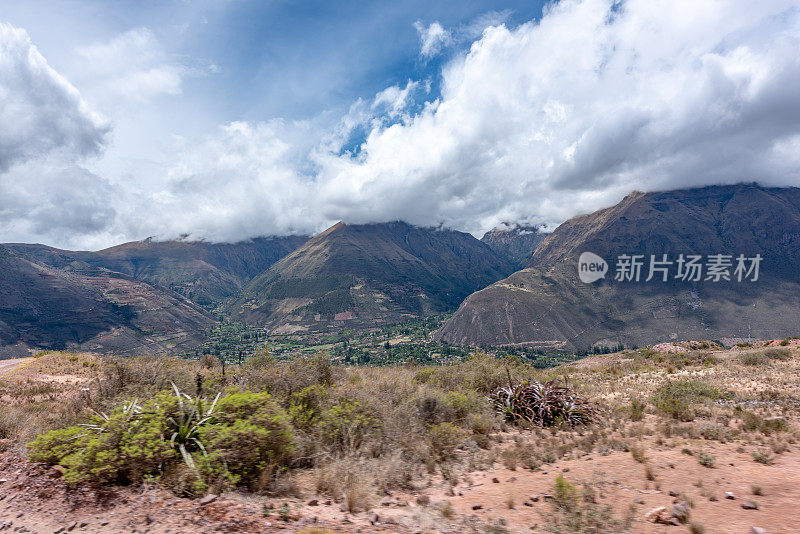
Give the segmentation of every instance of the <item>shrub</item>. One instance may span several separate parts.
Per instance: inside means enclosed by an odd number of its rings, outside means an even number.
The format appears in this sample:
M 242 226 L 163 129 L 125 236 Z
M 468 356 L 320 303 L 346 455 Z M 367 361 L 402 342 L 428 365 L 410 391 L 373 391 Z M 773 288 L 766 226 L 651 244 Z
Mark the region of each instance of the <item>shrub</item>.
M 338 403 L 325 410 L 321 415 L 318 428 L 324 438 L 336 449 L 342 451 L 358 449 L 369 433 L 380 426 L 380 422 L 372 410 L 356 399 L 342 398 Z
M 713 468 L 716 461 L 716 457 L 705 453 L 698 454 L 698 463 L 703 466 L 709 468 Z
M 712 386 L 704 382 L 696 380 L 675 380 L 668 381 L 656 390 L 651 399 L 656 409 L 681 421 L 690 421 L 694 419 L 693 404 L 702 403 L 722 398 L 721 392 Z
M 771 465 L 775 458 L 767 453 L 757 452 L 753 452 L 752 456 L 755 462 L 760 463 L 766 465 Z
M 450 423 L 446 422 L 430 426 L 427 431 L 427 436 L 430 443 L 433 454 L 439 459 L 446 459 L 452 456 L 457 447 L 461 445 L 466 437 L 467 433 L 465 430 Z
M 596 418 L 597 412 L 586 400 L 578 396 L 569 388 L 556 385 L 554 381 L 539 383 L 511 385 L 498 388 L 489 397 L 493 403 L 497 412 L 511 422 L 525 421 L 529 423 L 545 426 L 553 426 L 562 423 L 566 423 L 572 426 L 589 424 Z
M 109 415 L 97 414 L 86 424 L 51 431 L 38 437 L 28 445 L 31 460 L 53 464 L 58 463 L 65 468 L 64 480 L 69 483 L 140 483 L 146 479 L 158 479 L 167 474 L 180 483 L 182 492 L 196 493 L 205 491 L 208 482 L 249 483 L 259 478 L 266 469 L 286 461 L 293 446 L 293 435 L 286 415 L 266 393 L 235 393 L 212 403 L 180 393 L 176 387 L 175 394 L 161 393 L 141 405 L 135 400 L 113 410 Z
M 253 487 L 261 483 L 279 467 L 288 463 L 295 445 L 294 434 L 287 415 L 277 404 L 268 393 L 241 392 L 228 395 L 220 400 L 218 406 L 219 413 L 214 424 L 202 427 L 199 433 L 200 441 L 205 444 L 207 455 L 201 458 L 203 475 L 215 482 L 223 479 L 234 485 L 243 484 Z
M 764 349 L 763 353 L 770 359 L 775 360 L 789 360 L 791 356 L 791 352 L 788 348 L 770 347 L 765 349 Z M 781 344 L 783 345 L 783 341 Z
M 294 394 L 290 398 L 289 416 L 290 415 L 293 423 L 296 427 L 306 429 L 311 427 L 319 421 L 328 392 L 324 386 L 317 384 L 309 386 Z
M 743 365 L 756 366 L 761 366 L 769 364 L 770 358 L 763 352 L 759 352 L 750 351 L 741 353 L 739 357 L 740 361 Z
M 633 421 L 641 421 L 644 417 L 644 412 L 646 405 L 642 402 L 634 399 L 631 403 L 629 410 L 630 410 L 630 419 Z
M 634 445 L 630 447 L 630 451 L 632 456 L 634 460 L 640 463 L 644 463 L 646 459 L 646 455 L 645 448 L 644 444 L 639 443 Z
M 561 475 L 559 475 L 556 479 L 553 489 L 553 501 L 556 506 L 562 510 L 571 511 L 577 507 L 579 500 L 578 491 L 572 484 Z
M 38 437 L 28 445 L 31 460 L 62 465 L 65 469 L 64 480 L 69 483 L 140 483 L 147 476 L 159 476 L 163 471 L 163 466 L 180 458 L 179 454 L 166 437 L 171 435 L 169 418 L 177 411 L 177 399 L 173 396 L 162 394 L 146 402 L 140 409 L 136 401 L 117 408 L 109 416 L 97 415 L 88 424 L 50 431 Z

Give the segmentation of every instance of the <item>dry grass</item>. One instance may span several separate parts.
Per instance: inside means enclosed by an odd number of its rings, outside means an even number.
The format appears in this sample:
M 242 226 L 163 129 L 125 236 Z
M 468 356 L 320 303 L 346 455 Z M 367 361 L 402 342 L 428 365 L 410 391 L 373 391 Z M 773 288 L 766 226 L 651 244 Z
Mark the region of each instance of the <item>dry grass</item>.
M 322 494 L 342 503 L 350 511 L 365 510 L 390 491 L 425 489 L 436 476 L 452 489 L 468 482 L 470 472 L 500 464 L 512 471 L 535 469 L 561 459 L 626 451 L 642 466 L 648 486 L 659 486 L 655 462 L 648 461 L 648 450 L 657 458 L 657 449 L 686 449 L 685 461 L 714 467 L 709 444 L 736 441 L 756 462 L 771 463 L 798 444 L 800 431 L 791 421 L 800 414 L 800 361 L 796 347 L 748 348 L 746 353 L 758 353 L 755 365 L 740 351 L 710 353 L 701 349 L 682 355 L 658 355 L 647 349 L 591 358 L 554 369 L 539 370 L 518 363 L 510 366 L 513 380 L 565 381 L 600 408 L 601 424 L 586 428 L 514 428 L 495 416 L 485 394 L 508 381 L 505 363 L 481 355 L 466 363 L 448 366 L 332 367 L 323 356 L 284 363 L 261 358 L 241 366 L 229 365 L 224 376 L 214 363 L 158 357 L 123 360 L 57 353 L 41 356 L 23 376 L 0 383 L 0 396 L 6 407 L 0 414 L 0 445 L 22 450 L 25 443 L 49 428 L 82 421 L 94 410 L 105 411 L 126 399 L 145 398 L 176 383 L 182 390 L 210 395 L 235 389 L 270 392 L 289 414 L 296 429 L 297 448 L 289 471 L 264 482 L 267 494 Z M 359 408 L 341 416 L 349 430 L 344 436 L 332 422 L 331 408 L 344 406 L 345 399 Z M 450 503 L 436 506 L 444 517 L 454 513 Z M 702 522 L 690 523 L 691 532 L 704 532 Z M 606 519 L 608 512 L 580 503 Z M 576 520 L 572 511 L 573 516 L 557 519 L 562 526 Z M 717 498 L 711 491 L 699 486 L 704 498 Z M 70 380 L 42 379 L 42 375 L 65 376 Z M 513 509 L 517 504 L 510 499 L 505 506 Z M 754 485 L 752 493 L 758 496 L 762 490 Z M 676 390 L 681 404 L 672 402 Z M 370 422 L 359 427 L 360 417 Z

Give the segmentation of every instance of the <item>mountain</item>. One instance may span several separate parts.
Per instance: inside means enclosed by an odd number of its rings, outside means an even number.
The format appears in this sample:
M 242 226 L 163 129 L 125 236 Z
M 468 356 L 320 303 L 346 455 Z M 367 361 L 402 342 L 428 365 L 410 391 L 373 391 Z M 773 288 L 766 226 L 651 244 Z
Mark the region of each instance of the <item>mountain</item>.
M 340 222 L 307 242 L 250 282 L 227 308 L 234 317 L 250 323 L 263 324 L 277 332 L 308 330 L 316 331 L 339 327 L 365 327 L 453 309 L 469 294 L 511 273 L 513 268 L 510 262 L 499 256 L 488 246 L 468 234 L 456 231 L 414 227 L 403 222 L 357 225 L 350 225 Z
M 236 292 L 250 280 L 304 243 L 308 238 L 304 236 L 257 238 L 232 244 L 226 243 L 217 244 L 198 241 L 155 241 L 151 239 L 126 243 L 95 252 L 82 252 L 61 250 L 42 245 L 10 244 L 4 245 L 22 257 L 60 269 L 82 268 L 89 265 L 128 275 L 175 291 L 202 305 L 208 306 L 216 303 Z
M 29 349 L 63 349 L 134 354 L 189 348 L 200 343 L 206 331 L 216 323 L 211 316 L 176 293 L 153 286 L 125 275 L 90 266 L 78 267 L 78 262 L 73 262 L 71 271 L 64 271 L 27 260 L 0 245 L 0 357 L 27 353 Z
M 548 235 L 542 232 L 540 228 L 528 226 L 515 226 L 505 225 L 488 232 L 480 239 L 499 255 L 506 258 L 517 268 L 523 268 L 527 264 L 540 242 Z
M 528 262 L 528 267 L 468 297 L 436 335 L 438 339 L 456 344 L 487 345 L 518 344 L 576 351 L 599 345 L 641 346 L 669 340 L 698 339 L 734 340 L 753 337 L 771 339 L 800 333 L 800 248 L 800 188 L 764 188 L 751 183 L 649 193 L 634 192 L 612 207 L 568 220 L 543 240 Z M 583 252 L 592 252 L 608 263 L 606 276 L 590 284 L 580 281 L 577 261 Z M 690 254 L 701 255 L 702 273 L 700 280 L 676 278 L 680 254 L 686 260 Z M 625 260 L 620 255 L 643 255 L 640 282 L 623 277 L 616 281 L 617 269 Z M 708 279 L 710 255 L 730 255 L 729 281 Z M 750 259 L 760 254 L 759 279 L 738 281 L 734 273 L 741 253 L 746 268 L 752 267 Z M 667 282 L 659 269 L 648 283 L 651 255 L 661 261 L 667 253 Z

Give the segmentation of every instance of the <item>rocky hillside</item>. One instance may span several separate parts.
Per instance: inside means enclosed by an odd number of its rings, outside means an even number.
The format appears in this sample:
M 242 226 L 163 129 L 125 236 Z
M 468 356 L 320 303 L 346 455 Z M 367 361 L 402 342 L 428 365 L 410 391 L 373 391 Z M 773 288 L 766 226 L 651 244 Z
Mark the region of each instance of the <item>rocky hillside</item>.
M 496 228 L 486 233 L 480 240 L 488 245 L 498 254 L 506 258 L 518 269 L 525 267 L 539 244 L 547 235 L 539 227 L 521 226 L 507 226 Z
M 529 267 L 470 296 L 437 334 L 438 338 L 456 344 L 487 345 L 526 344 L 569 349 L 585 349 L 594 345 L 643 345 L 678 339 L 736 339 L 795 335 L 800 329 L 800 319 L 795 312 L 800 302 L 800 188 L 765 188 L 750 184 L 647 193 L 634 192 L 615 206 L 569 220 L 542 241 L 528 263 Z M 583 283 L 578 277 L 578 258 L 582 252 L 591 252 L 608 261 L 606 276 L 592 283 Z M 615 281 L 621 255 L 642 255 L 639 282 L 627 277 Z M 729 281 L 708 279 L 710 255 L 730 255 Z M 735 272 L 739 254 L 748 259 L 760 254 L 759 279 L 751 282 L 753 273 L 737 282 Z M 693 274 L 679 279 L 679 255 L 701 254 L 702 273 L 698 281 Z M 659 261 L 667 253 L 667 281 L 663 281 L 663 271 L 656 270 L 648 283 L 651 255 Z
M 25 354 L 30 349 L 68 349 L 129 354 L 164 352 L 176 348 L 188 348 L 200 343 L 206 331 L 214 325 L 214 319 L 199 308 L 177 294 L 142 282 L 125 275 L 73 262 L 71 271 L 63 271 L 25 259 L 0 246 L 0 357 Z
M 235 243 L 208 243 L 200 241 L 155 241 L 151 239 L 126 243 L 95 252 L 81 252 L 60 250 L 42 245 L 16 244 L 4 245 L 21 256 L 60 269 L 80 268 L 86 264 L 125 274 L 175 291 L 202 305 L 210 305 L 220 301 L 237 291 L 253 278 L 304 243 L 308 238 L 303 236 L 261 238 Z
M 313 238 L 249 283 L 228 309 L 234 317 L 256 324 L 263 324 L 278 332 L 378 325 L 408 317 L 440 312 L 456 307 L 467 295 L 509 274 L 513 269 L 510 263 L 469 234 L 453 231 L 420 228 L 401 222 L 350 226 L 341 222 Z

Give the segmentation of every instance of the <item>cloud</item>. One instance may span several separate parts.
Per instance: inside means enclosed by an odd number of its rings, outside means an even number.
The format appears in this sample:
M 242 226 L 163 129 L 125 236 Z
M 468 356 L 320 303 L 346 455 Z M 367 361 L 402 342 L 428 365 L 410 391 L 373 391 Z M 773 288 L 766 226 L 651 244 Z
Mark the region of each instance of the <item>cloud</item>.
M 135 28 L 117 35 L 109 41 L 78 48 L 77 57 L 80 63 L 79 76 L 76 82 L 86 90 L 100 105 L 116 105 L 127 102 L 142 104 L 160 96 L 181 94 L 183 79 L 187 76 L 194 76 L 216 71 L 216 66 L 210 63 L 198 62 L 194 66 L 187 63 L 187 59 L 166 53 L 153 32 L 147 28 Z
M 757 180 L 767 184 L 797 185 L 800 175 L 800 157 L 794 152 L 800 130 L 800 5 L 796 1 L 737 4 L 708 1 L 682 1 L 665 4 L 636 0 L 621 3 L 601 0 L 565 1 L 550 6 L 540 22 L 529 22 L 512 31 L 502 25 L 486 29 L 465 55 L 444 68 L 442 95 L 406 123 L 371 130 L 356 159 L 329 158 L 321 164 L 321 209 L 330 219 L 344 218 L 356 222 L 402 218 L 418 224 L 442 224 L 478 233 L 502 221 L 555 224 L 573 215 L 616 202 L 632 189 L 657 189 Z
M 61 152 L 78 158 L 99 153 L 102 149 L 109 126 L 101 116 L 89 109 L 77 90 L 51 67 L 33 44 L 25 31 L 0 21 L 0 120 L 0 172 L 6 171 L 13 166 L 56 152 Z M 4 205 L 8 200 L 0 199 Z
M 108 181 L 76 165 L 65 164 L 60 158 L 47 158 L 18 165 L 0 177 L 0 239 L 5 242 L 39 242 L 77 248 L 100 247 L 123 236 L 113 233 L 116 213 L 112 205 L 116 193 Z
M 418 20 L 414 24 L 415 29 L 418 31 L 420 39 L 420 51 L 421 55 L 427 58 L 433 57 L 452 42 L 452 37 L 450 33 L 442 27 L 437 20 L 426 27 L 422 22 Z
M 71 237 L 86 232 L 93 243 L 102 235 L 135 238 L 157 235 L 167 238 L 186 234 L 219 242 L 261 235 L 316 231 L 337 220 L 361 223 L 402 219 L 418 225 L 442 225 L 479 234 L 504 221 L 554 226 L 567 218 L 613 204 L 633 189 L 650 190 L 750 181 L 771 185 L 800 184 L 800 45 L 800 1 L 794 0 L 734 3 L 705 0 L 679 0 L 667 3 L 644 0 L 563 0 L 546 8 L 542 18 L 511 29 L 502 24 L 486 27 L 469 48 L 442 67 L 440 94 L 427 95 L 424 81 L 411 80 L 354 103 L 341 119 L 325 113 L 308 121 L 231 122 L 199 139 L 164 147 L 162 168 L 132 166 L 128 178 L 116 177 L 108 187 L 101 178 L 83 176 L 86 186 L 95 182 L 97 196 L 81 200 L 82 189 L 62 190 L 62 196 L 76 195 L 75 210 L 110 208 L 95 219 L 60 215 L 50 223 L 72 227 Z M 20 162 L 35 156 L 5 148 L 27 145 L 8 140 L 0 132 L 0 148 Z M 430 54 L 441 38 L 421 42 Z M 442 34 L 419 24 L 421 36 Z M 84 146 L 78 142 L 49 142 L 55 146 Z M 31 222 L 26 231 L 33 235 L 42 230 Z M 33 182 L 33 188 L 44 188 L 47 182 Z M 24 140 L 25 128 L 13 134 Z
M 315 229 L 320 220 L 314 205 L 313 178 L 303 175 L 306 155 L 311 148 L 308 143 L 310 126 L 303 122 L 287 123 L 278 120 L 257 124 L 235 122 L 224 126 L 197 144 L 192 143 L 176 149 L 172 163 L 165 171 L 148 182 L 148 191 L 141 191 L 142 180 L 120 185 L 125 202 L 120 208 L 120 225 L 134 235 L 171 238 L 184 234 L 213 241 L 235 241 L 255 236 L 300 233 Z

